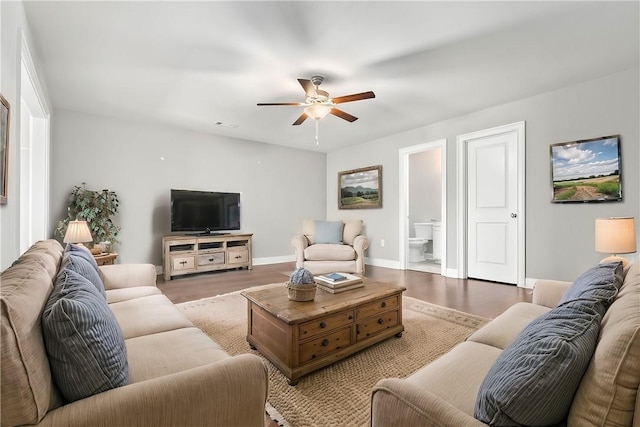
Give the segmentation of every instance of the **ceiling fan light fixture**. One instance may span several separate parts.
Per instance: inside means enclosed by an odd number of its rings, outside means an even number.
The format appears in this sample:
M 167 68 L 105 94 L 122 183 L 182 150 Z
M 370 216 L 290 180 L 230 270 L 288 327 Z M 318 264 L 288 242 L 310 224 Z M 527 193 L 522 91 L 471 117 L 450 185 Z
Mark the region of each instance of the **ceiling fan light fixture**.
M 323 118 L 329 114 L 331 110 L 330 106 L 319 104 L 314 104 L 316 105 L 311 105 L 304 108 L 304 113 L 309 117 L 315 120 L 319 120 Z

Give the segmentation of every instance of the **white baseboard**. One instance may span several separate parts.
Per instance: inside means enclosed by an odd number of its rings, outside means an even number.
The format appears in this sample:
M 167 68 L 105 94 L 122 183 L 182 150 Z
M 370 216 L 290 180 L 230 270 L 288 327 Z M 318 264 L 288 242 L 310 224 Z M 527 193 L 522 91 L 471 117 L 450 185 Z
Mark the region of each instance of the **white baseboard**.
M 388 260 L 384 259 L 379 259 L 365 258 L 365 264 L 374 266 L 394 269 L 398 270 L 402 270 L 399 261 Z
M 283 263 L 290 262 L 295 262 L 295 255 L 286 255 L 288 256 L 268 257 L 254 258 L 252 262 L 253 265 L 263 265 Z
M 525 278 L 525 282 L 524 286 L 522 286 L 523 288 L 532 289 L 533 289 L 535 284 L 539 279 L 533 278 Z

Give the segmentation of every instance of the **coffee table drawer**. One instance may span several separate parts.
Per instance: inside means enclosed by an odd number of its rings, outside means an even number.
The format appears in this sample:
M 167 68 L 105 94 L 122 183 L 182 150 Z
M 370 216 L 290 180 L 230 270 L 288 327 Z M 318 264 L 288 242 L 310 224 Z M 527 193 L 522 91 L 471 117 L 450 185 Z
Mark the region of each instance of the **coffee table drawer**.
M 393 296 L 389 297 L 370 304 L 364 305 L 357 309 L 356 315 L 357 321 L 364 319 L 368 317 L 377 315 L 379 313 L 397 308 L 398 306 L 398 296 Z
M 359 341 L 370 337 L 380 332 L 380 331 L 394 327 L 398 325 L 398 310 L 388 311 L 357 324 L 356 328 L 356 340 Z
M 337 350 L 341 348 L 345 348 L 351 344 L 351 328 L 348 327 L 328 335 L 312 340 L 300 345 L 299 350 L 299 363 L 302 364 L 310 361 Z
M 304 323 L 299 326 L 299 333 L 300 341 L 314 336 L 321 333 L 325 333 L 353 323 L 354 319 L 354 315 L 353 311 L 349 311 Z

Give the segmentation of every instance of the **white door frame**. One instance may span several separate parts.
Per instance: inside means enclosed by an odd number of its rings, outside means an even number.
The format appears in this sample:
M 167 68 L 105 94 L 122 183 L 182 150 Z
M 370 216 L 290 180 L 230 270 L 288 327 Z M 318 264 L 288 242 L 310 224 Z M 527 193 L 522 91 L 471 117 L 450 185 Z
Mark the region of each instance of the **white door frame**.
M 447 267 L 447 228 L 446 224 L 447 212 L 447 198 L 446 147 L 447 139 L 441 139 L 434 141 L 399 149 L 399 171 L 400 175 L 399 180 L 400 185 L 399 198 L 399 246 L 399 263 L 402 270 L 407 270 L 407 259 L 409 228 L 408 208 L 409 202 L 409 155 L 438 148 L 442 149 L 441 150 L 441 238 L 442 242 L 441 275 L 446 277 Z
M 517 140 L 517 153 L 518 171 L 517 184 L 518 196 L 517 205 L 518 223 L 517 232 L 518 236 L 517 277 L 517 287 L 525 287 L 525 197 L 525 122 L 521 121 L 510 124 L 465 134 L 457 136 L 457 192 L 458 196 L 457 207 L 457 269 L 459 278 L 467 278 L 467 219 L 467 202 L 468 198 L 467 189 L 467 173 L 468 143 L 476 139 L 507 133 L 515 132 Z
M 20 184 L 20 244 L 22 252 L 37 240 L 50 237 L 50 146 L 51 132 L 49 107 L 37 73 L 27 41 L 22 32 L 20 32 L 21 47 L 20 58 L 20 72 L 21 96 L 20 105 L 26 105 L 29 113 L 28 117 L 19 116 L 20 126 L 24 125 L 28 126 L 28 135 L 20 135 Z M 32 218 L 33 200 L 38 200 L 37 210 L 38 214 L 37 218 Z M 36 164 L 32 164 L 35 158 Z

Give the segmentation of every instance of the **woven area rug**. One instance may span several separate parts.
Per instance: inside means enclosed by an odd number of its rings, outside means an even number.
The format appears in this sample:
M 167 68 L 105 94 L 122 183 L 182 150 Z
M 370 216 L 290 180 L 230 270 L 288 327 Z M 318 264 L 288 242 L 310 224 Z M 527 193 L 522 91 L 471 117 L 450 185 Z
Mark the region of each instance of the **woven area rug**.
M 371 389 L 379 379 L 393 377 L 406 377 L 450 349 L 488 321 L 484 318 L 450 309 L 403 296 L 403 323 L 406 329 L 401 338 L 393 337 L 325 368 L 302 377 L 296 386 L 289 386 L 284 376 L 269 361 L 269 392 L 267 409 L 271 417 L 284 426 L 363 426 L 369 423 Z M 247 300 L 237 292 L 177 305 L 193 323 L 216 341 L 230 354 L 252 353 L 259 355 L 257 351 L 251 350 L 246 340 L 247 328 Z

